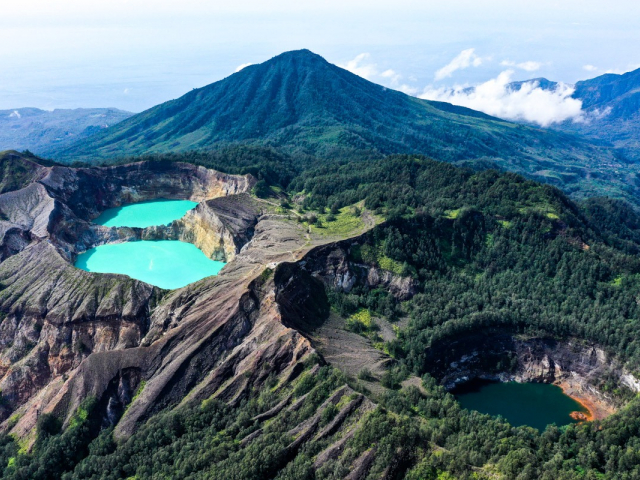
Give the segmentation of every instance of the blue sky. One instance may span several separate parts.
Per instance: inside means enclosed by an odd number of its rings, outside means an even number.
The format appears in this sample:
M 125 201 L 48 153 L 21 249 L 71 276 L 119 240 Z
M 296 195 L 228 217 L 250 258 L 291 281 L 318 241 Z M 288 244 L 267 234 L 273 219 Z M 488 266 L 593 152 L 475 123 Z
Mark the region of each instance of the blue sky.
M 609 71 L 622 72 L 640 67 L 640 2 L 622 0 L 606 2 L 589 0 L 531 1 L 475 0 L 426 1 L 330 0 L 322 2 L 283 1 L 125 0 L 25 0 L 1 6 L 0 28 L 0 109 L 27 107 L 53 108 L 110 107 L 139 111 L 225 77 L 242 64 L 260 62 L 287 50 L 307 48 L 376 82 L 420 95 L 450 87 L 486 83 L 508 70 L 513 81 L 541 76 L 570 83 Z

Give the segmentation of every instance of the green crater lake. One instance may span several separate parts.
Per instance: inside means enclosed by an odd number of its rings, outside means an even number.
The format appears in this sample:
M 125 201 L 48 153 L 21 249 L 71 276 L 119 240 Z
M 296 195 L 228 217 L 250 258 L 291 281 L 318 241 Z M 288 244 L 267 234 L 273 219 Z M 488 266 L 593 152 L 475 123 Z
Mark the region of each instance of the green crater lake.
M 162 199 L 131 204 L 115 208 L 107 209 L 98 217 L 93 222 L 97 224 L 109 227 L 137 227 L 142 228 L 159 225 L 166 225 L 180 218 L 197 205 L 197 202 L 185 200 L 173 200 Z
M 554 385 L 538 383 L 497 382 L 481 380 L 474 380 L 458 386 L 452 392 L 464 408 L 496 416 L 501 415 L 511 424 L 515 426 L 527 425 L 543 431 L 549 423 L 560 426 L 578 422 L 570 417 L 570 413 L 576 411 L 587 413 L 589 412 L 579 403 L 563 393 L 561 388 Z
M 98 246 L 79 255 L 75 263 L 76 267 L 90 272 L 123 274 L 128 276 L 165 289 L 173 289 L 182 287 L 206 277 L 218 274 L 226 263 L 211 260 L 200 250 L 192 244 L 179 241 L 165 240 L 157 241 L 138 241 Z

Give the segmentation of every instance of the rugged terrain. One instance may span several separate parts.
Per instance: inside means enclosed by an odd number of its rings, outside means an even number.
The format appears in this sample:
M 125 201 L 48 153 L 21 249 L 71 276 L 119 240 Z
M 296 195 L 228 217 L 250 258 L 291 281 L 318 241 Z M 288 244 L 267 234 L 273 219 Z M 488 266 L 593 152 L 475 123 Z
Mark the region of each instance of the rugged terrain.
M 376 166 L 395 180 L 404 176 L 400 165 L 427 169 L 401 185 L 405 191 L 413 183 L 424 194 L 449 199 L 437 189 L 451 181 L 451 199 L 466 189 L 500 199 L 501 211 L 441 210 L 437 217 L 389 215 L 386 221 L 370 200 L 349 196 L 344 207 L 304 211 L 302 198 L 294 210 L 279 193 L 263 200 L 254 194 L 259 180 L 251 175 L 232 175 L 182 162 L 147 161 L 92 169 L 42 164 L 12 151 L 3 157 L 19 168 L 20 176 L 5 176 L 6 192 L 0 194 L 0 427 L 7 434 L 0 448 L 15 448 L 7 459 L 6 473 L 14 478 L 56 478 L 39 461 L 50 462 L 51 472 L 73 472 L 74 478 L 436 478 L 450 470 L 482 478 L 516 478 L 508 473 L 497 473 L 496 465 L 465 446 L 482 428 L 494 429 L 480 450 L 492 449 L 496 439 L 501 472 L 509 472 L 511 453 L 500 442 L 544 442 L 545 437 L 474 412 L 461 412 L 446 388 L 461 380 L 477 377 L 560 383 L 601 419 L 620 409 L 629 399 L 609 386 L 636 393 L 640 386 L 624 361 L 594 342 L 567 337 L 526 334 L 504 321 L 526 301 L 526 299 L 509 299 L 513 302 L 494 316 L 489 301 L 480 308 L 469 328 L 484 321 L 504 325 L 485 328 L 481 335 L 461 328 L 423 346 L 420 345 L 421 379 L 407 368 L 398 352 L 402 332 L 416 326 L 403 307 L 416 300 L 436 302 L 449 295 L 437 295 L 425 280 L 489 282 L 475 268 L 466 271 L 478 245 L 487 248 L 513 237 L 514 245 L 556 241 L 576 261 L 613 255 L 610 247 L 598 247 L 595 233 L 571 231 L 569 225 L 587 221 L 556 189 L 497 173 L 476 174 L 422 159 L 400 158 L 388 169 Z M 89 273 L 72 266 L 76 255 L 98 245 L 139 239 L 181 239 L 193 243 L 211 257 L 228 263 L 219 274 L 170 292 L 121 275 Z M 200 204 L 173 224 L 147 228 L 106 228 L 91 223 L 105 209 L 129 202 L 161 198 L 192 199 Z M 401 263 L 387 256 L 380 242 L 399 234 L 397 229 L 413 233 L 392 243 L 419 256 Z M 368 308 L 374 315 L 341 312 L 340 299 L 360 298 L 381 302 Z M 440 309 L 455 311 L 449 325 L 465 318 L 463 310 L 477 301 L 461 296 L 460 304 Z M 518 207 L 506 207 L 508 184 L 516 190 Z M 519 232 L 523 224 L 544 232 L 538 236 Z M 320 176 L 311 182 L 318 192 L 327 191 Z M 455 268 L 438 278 L 447 261 Z M 619 307 L 633 319 L 632 305 Z M 635 274 L 613 283 L 634 282 Z M 563 269 L 565 283 L 573 285 L 571 276 Z M 471 189 L 452 182 L 471 181 Z M 389 186 L 374 183 L 399 198 Z M 604 295 L 599 316 L 608 308 Z
M 2 360 L 3 428 L 32 444 L 39 415 L 52 413 L 69 423 L 85 398 L 97 398 L 104 425 L 116 424 L 116 437 L 127 437 L 150 417 L 166 408 L 217 397 L 234 406 L 274 376 L 286 385 L 298 376 L 316 349 L 303 333 L 306 327 L 328 316 L 328 303 L 309 299 L 324 298 L 324 286 L 295 264 L 313 249 L 332 240 L 310 235 L 299 222 L 273 212 L 273 206 L 247 195 L 255 179 L 224 174 L 180 163 L 158 171 L 146 163 L 96 169 L 45 168 L 38 181 L 0 196 L 3 214 L 5 260 L 0 265 L 0 293 Z M 230 262 L 219 275 L 169 293 L 123 276 L 90 273 L 74 268 L 70 262 L 78 252 L 106 242 L 133 240 L 141 238 L 177 238 L 193 242 L 209 255 Z M 159 197 L 201 200 L 199 206 L 169 226 L 141 229 L 100 227 L 89 222 L 102 210 L 122 203 Z M 363 414 L 374 404 L 344 385 L 330 399 L 334 403 L 351 394 L 352 401 L 345 406 L 344 417 Z M 332 435 L 341 426 L 336 421 L 320 438 Z M 315 436 L 313 423 L 299 426 Z M 279 408 L 297 408 L 284 402 Z

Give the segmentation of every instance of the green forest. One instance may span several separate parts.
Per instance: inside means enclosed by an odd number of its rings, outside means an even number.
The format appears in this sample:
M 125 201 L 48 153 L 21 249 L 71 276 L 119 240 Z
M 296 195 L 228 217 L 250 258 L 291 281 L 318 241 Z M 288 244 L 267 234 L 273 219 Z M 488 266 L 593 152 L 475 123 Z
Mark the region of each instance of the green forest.
M 313 468 L 314 457 L 327 446 L 328 439 L 307 443 L 297 451 L 291 451 L 290 427 L 319 413 L 321 426 L 328 425 L 339 410 L 324 403 L 333 390 L 346 382 L 361 394 L 370 394 L 361 385 L 315 357 L 305 369 L 320 368 L 314 377 L 303 372 L 294 382 L 258 391 L 235 408 L 215 400 L 165 411 L 152 418 L 126 441 L 115 441 L 110 429 L 102 430 L 91 414 L 95 401 L 87 400 L 66 430 L 54 416 L 44 415 L 39 420 L 37 441 L 31 453 L 21 452 L 20 442 L 6 436 L 0 439 L 0 465 L 5 465 L 3 479 L 261 479 L 345 479 L 352 461 L 373 447 L 377 453 L 366 478 L 451 479 L 515 478 L 520 479 L 640 479 L 640 399 L 604 378 L 598 387 L 615 395 L 626 406 L 606 420 L 560 427 L 550 426 L 543 433 L 528 427 L 513 427 L 501 419 L 462 409 L 430 373 L 432 348 L 476 331 L 502 331 L 561 339 L 573 338 L 599 345 L 625 362 L 632 371 L 640 373 L 640 258 L 640 217 L 626 202 L 602 197 L 575 202 L 555 187 L 494 170 L 473 171 L 419 156 L 358 157 L 313 162 L 308 156 L 292 156 L 267 147 L 240 146 L 197 153 L 154 155 L 118 160 L 124 162 L 143 159 L 155 162 L 189 162 L 231 173 L 250 173 L 258 178 L 255 195 L 280 199 L 285 207 L 320 215 L 360 203 L 386 221 L 355 241 L 350 251 L 354 261 L 396 267 L 400 275 L 414 277 L 419 291 L 410 301 L 398 302 L 388 291 L 357 285 L 348 293 L 326 289 L 333 311 L 346 318 L 364 308 L 392 321 L 408 316 L 408 322 L 384 348 L 397 362 L 382 381 L 387 393 L 376 397 L 377 406 L 367 415 L 363 428 L 345 443 L 345 455 L 319 469 Z M 281 402 L 288 394 L 302 403 L 295 413 L 282 412 L 261 426 L 255 418 Z M 421 377 L 423 389 L 396 387 L 409 373 Z

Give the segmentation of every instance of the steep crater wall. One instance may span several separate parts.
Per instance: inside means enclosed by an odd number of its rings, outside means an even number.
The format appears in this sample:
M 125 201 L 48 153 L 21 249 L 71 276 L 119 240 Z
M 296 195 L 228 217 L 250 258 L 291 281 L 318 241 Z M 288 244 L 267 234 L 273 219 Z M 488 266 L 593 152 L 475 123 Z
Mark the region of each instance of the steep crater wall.
M 91 223 L 103 210 L 129 203 L 161 198 L 182 199 L 204 202 L 214 199 L 249 192 L 257 180 L 251 176 L 229 175 L 189 164 L 141 162 L 122 166 L 98 168 L 42 167 L 43 171 L 38 180 L 21 189 L 0 194 L 0 261 L 21 251 L 34 241 L 50 240 L 69 261 L 79 252 L 100 244 L 140 239 L 146 234 L 130 229 L 112 229 Z M 229 257 L 243 242 L 243 238 L 237 238 L 238 230 L 233 231 L 233 222 L 208 215 L 210 208 L 204 206 L 194 215 L 165 232 L 147 233 L 148 237 L 184 239 L 200 246 L 213 258 Z
M 248 192 L 257 181 L 250 175 L 230 175 L 190 164 L 175 162 L 166 163 L 148 162 L 139 162 L 113 167 L 89 168 L 74 169 L 65 167 L 52 167 L 48 175 L 40 181 L 55 198 L 68 205 L 76 216 L 83 220 L 90 220 L 98 216 L 103 210 L 131 203 L 161 198 L 176 199 L 186 199 L 198 202 L 215 198 Z
M 621 362 L 597 346 L 575 339 L 559 340 L 550 338 L 515 335 L 505 330 L 492 330 L 460 337 L 448 342 L 442 342 L 426 351 L 424 365 L 426 370 L 448 389 L 452 389 L 457 385 L 477 378 L 501 381 L 534 382 L 555 384 L 561 387 L 565 393 L 582 403 L 590 410 L 594 418 L 604 418 L 613 413 L 624 403 L 630 392 L 640 392 L 640 384 Z
M 197 207 L 190 211 L 182 218 L 173 222 L 167 226 L 160 226 L 150 227 L 137 232 L 141 240 L 155 240 L 159 239 L 178 240 L 194 244 L 211 259 L 227 262 L 232 261 L 244 246 L 251 240 L 262 209 L 248 194 L 240 194 L 227 197 L 222 197 L 200 203 Z

